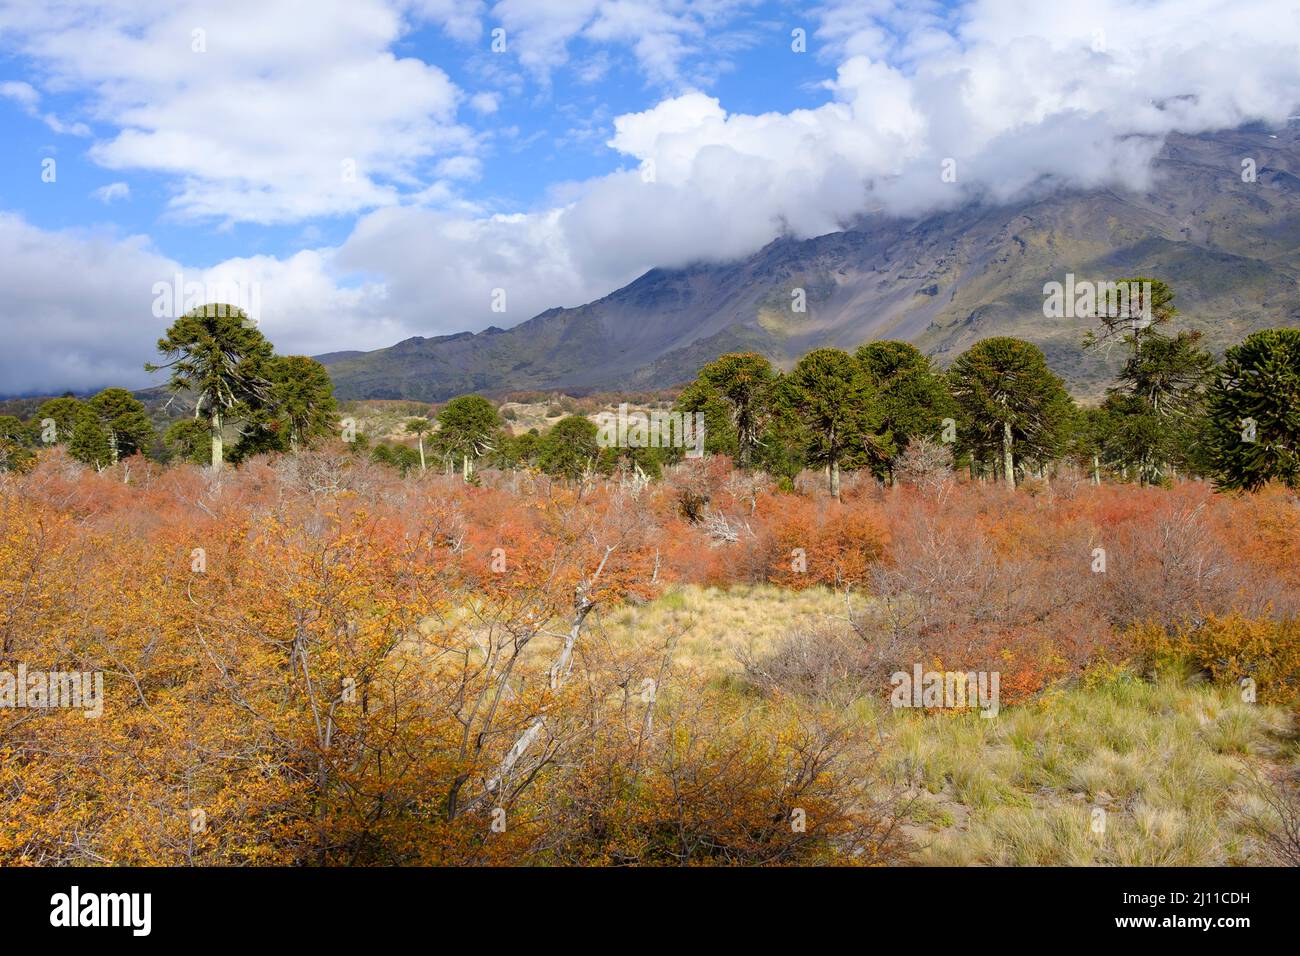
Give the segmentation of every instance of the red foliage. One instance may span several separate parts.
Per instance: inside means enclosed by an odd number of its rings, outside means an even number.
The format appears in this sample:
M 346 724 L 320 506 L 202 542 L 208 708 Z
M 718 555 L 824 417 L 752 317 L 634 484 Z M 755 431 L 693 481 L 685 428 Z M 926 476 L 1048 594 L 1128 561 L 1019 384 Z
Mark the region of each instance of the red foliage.
M 542 477 L 484 472 L 479 488 L 440 474 L 403 478 L 336 449 L 256 461 L 218 476 L 188 465 L 163 469 L 137 458 L 97 474 L 52 451 L 29 474 L 0 477 L 0 491 L 70 521 L 81 536 L 102 535 L 120 542 L 158 540 L 183 564 L 197 541 L 211 550 L 241 547 L 241 531 L 267 516 L 299 524 L 308 533 L 331 522 L 363 519 L 380 539 L 436 541 L 436 559 L 456 582 L 504 602 L 519 594 L 519 614 L 542 593 L 549 603 L 532 613 L 561 613 L 579 580 L 610 554 L 597 598 L 648 597 L 673 582 L 712 584 L 767 582 L 795 590 L 818 585 L 871 595 L 874 632 L 901 666 L 918 660 L 952 669 L 1001 669 L 1007 698 L 1033 692 L 1055 677 L 1076 672 L 1097 656 L 1123 653 L 1120 635 L 1140 621 L 1175 628 L 1210 614 L 1294 616 L 1300 612 L 1300 504 L 1294 492 L 1274 487 L 1252 496 L 1215 494 L 1204 482 L 1182 482 L 1169 489 L 1057 481 L 1031 494 L 1011 493 L 994 483 L 947 481 L 928 487 L 881 487 L 863 475 L 846 484 L 842 502 L 809 481 L 801 494 L 779 493 L 765 477 L 740 473 L 723 457 L 683 462 L 647 486 L 620 479 L 590 481 L 579 489 Z

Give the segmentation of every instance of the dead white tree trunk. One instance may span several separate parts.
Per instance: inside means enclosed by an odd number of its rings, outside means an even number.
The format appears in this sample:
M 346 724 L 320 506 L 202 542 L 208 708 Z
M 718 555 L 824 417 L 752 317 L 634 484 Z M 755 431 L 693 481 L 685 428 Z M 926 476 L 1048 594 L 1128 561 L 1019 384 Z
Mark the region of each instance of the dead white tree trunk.
M 589 596 L 603 572 L 609 558 L 615 549 L 613 545 L 607 546 L 598 567 L 588 579 L 579 584 L 575 592 L 574 614 L 562 648 L 549 670 L 549 684 L 552 689 L 558 689 L 567 678 L 571 669 L 573 651 L 587 617 L 596 604 Z M 485 794 L 470 803 L 466 808 L 477 805 L 500 790 L 502 782 L 511 772 L 545 728 L 546 715 L 542 712 L 534 718 L 503 757 L 495 772 L 485 783 Z

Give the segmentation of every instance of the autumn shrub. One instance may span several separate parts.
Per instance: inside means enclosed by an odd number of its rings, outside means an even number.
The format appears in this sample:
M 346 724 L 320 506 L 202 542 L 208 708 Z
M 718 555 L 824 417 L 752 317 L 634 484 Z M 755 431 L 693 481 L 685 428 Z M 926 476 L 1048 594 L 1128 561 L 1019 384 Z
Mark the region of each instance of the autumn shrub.
M 823 625 L 815 628 L 801 628 L 787 634 L 774 645 L 759 652 L 745 650 L 739 655 L 746 679 L 752 684 L 769 692 L 799 696 L 825 702 L 851 700 L 859 696 L 878 693 L 885 684 L 885 676 L 879 664 L 880 659 L 852 630 L 841 625 Z
M 1266 770 L 1251 768 L 1246 772 L 1253 805 L 1243 815 L 1247 827 L 1261 844 L 1269 863 L 1281 866 L 1300 866 L 1300 773 L 1293 766 Z
M 869 771 L 875 755 L 863 755 L 853 725 L 843 718 L 801 714 L 776 706 L 758 709 L 688 685 L 670 697 L 662 693 L 655 704 L 632 709 L 628 720 L 607 725 L 559 787 L 548 823 L 547 858 L 566 864 L 635 865 L 784 865 L 807 864 L 878 865 L 899 859 L 906 844 L 898 828 L 897 805 L 891 793 L 872 790 Z M 652 711 L 653 724 L 643 717 Z
M 1252 494 L 1240 493 L 1219 496 L 1213 515 L 1215 537 L 1231 560 L 1245 571 L 1234 599 L 1235 606 L 1254 615 L 1265 613 L 1270 607 L 1274 616 L 1300 617 L 1300 495 L 1282 485 L 1272 484 Z
M 1300 707 L 1300 619 L 1249 618 L 1235 612 L 1224 616 L 1210 615 L 1202 622 L 1182 626 L 1172 630 L 1150 623 L 1137 626 L 1132 635 L 1138 647 L 1156 668 L 1186 665 L 1207 673 L 1215 683 L 1237 684 L 1247 679 L 1252 681 L 1261 702 L 1282 704 L 1294 708 Z
M 889 541 L 889 533 L 878 510 L 867 501 L 830 502 L 789 495 L 765 496 L 757 509 L 764 518 L 765 577 L 768 582 L 795 589 L 823 585 L 841 589 L 859 587 L 865 584 L 873 566 L 882 559 Z
M 1294 701 L 1299 508 L 1292 492 L 1220 495 L 1195 482 L 1159 488 L 1044 482 L 1033 497 L 957 478 L 884 487 L 860 474 L 835 502 L 813 474 L 788 493 L 716 456 L 676 463 L 650 485 L 621 476 L 572 482 L 533 473 L 483 471 L 476 486 L 436 470 L 403 477 L 339 443 L 221 471 L 127 460 L 97 473 L 50 449 L 28 471 L 0 473 L 0 669 L 89 670 L 104 676 L 104 715 L 0 708 L 0 864 L 486 864 L 532 862 L 863 862 L 890 859 L 892 816 L 877 793 L 863 725 L 847 723 L 840 710 L 854 694 L 881 692 L 894 669 L 999 670 L 1003 705 L 1130 655 L 1187 660 L 1225 682 L 1253 677 L 1263 698 Z M 689 676 L 664 674 L 667 653 L 654 646 L 626 658 L 601 645 L 598 620 L 607 608 L 650 600 L 674 583 L 731 586 L 758 582 L 855 592 L 841 622 L 803 627 L 745 663 L 748 682 L 730 696 Z M 659 690 L 647 703 L 638 695 L 648 678 Z M 789 826 L 799 808 L 808 828 Z
M 1211 525 L 1209 513 L 1214 503 L 1209 489 L 1188 484 L 1172 490 L 1151 489 L 1156 496 L 1142 513 L 1124 522 L 1098 529 L 1097 540 L 1105 555 L 1104 606 L 1112 623 L 1121 628 L 1133 622 L 1154 620 L 1174 627 L 1200 614 L 1229 611 L 1246 583 L 1240 566 L 1235 564 Z

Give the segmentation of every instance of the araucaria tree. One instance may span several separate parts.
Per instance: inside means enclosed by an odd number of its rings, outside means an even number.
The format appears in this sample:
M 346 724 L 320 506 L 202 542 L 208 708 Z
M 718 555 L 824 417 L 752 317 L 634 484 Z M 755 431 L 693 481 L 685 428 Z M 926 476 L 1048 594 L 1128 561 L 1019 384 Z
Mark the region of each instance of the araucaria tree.
M 1058 456 L 1065 445 L 1072 414 L 1072 402 L 1061 379 L 1050 371 L 1042 351 L 1031 343 L 1011 337 L 994 337 L 978 342 L 956 360 L 949 371 L 950 390 L 962 413 L 961 443 L 981 459 L 1000 458 L 1004 482 L 1014 489 L 1016 462 L 1025 460 L 1048 461 Z
M 538 463 L 542 470 L 550 474 L 574 480 L 580 479 L 594 471 L 600 451 L 597 426 L 583 416 L 571 415 L 562 419 L 539 440 L 538 447 Z
M 868 452 L 880 444 L 875 432 L 879 424 L 879 413 L 874 392 L 861 365 L 851 356 L 839 349 L 825 348 L 811 351 L 799 361 L 785 380 L 785 400 L 806 429 L 809 441 L 808 462 L 827 468 L 830 493 L 839 498 L 841 468 L 861 465 L 867 460 Z
M 1170 465 L 1187 465 L 1195 445 L 1194 430 L 1201 419 L 1205 387 L 1214 371 L 1213 358 L 1199 345 L 1200 333 L 1184 331 L 1170 337 L 1157 332 L 1144 338 L 1124 366 L 1105 404 L 1114 427 L 1108 442 L 1108 462 L 1131 468 L 1141 484 L 1161 481 Z
M 1103 441 L 1106 463 L 1133 474 L 1141 484 L 1160 482 L 1171 465 L 1189 465 L 1196 442 L 1193 434 L 1202 416 L 1204 390 L 1213 372 L 1214 361 L 1200 343 L 1201 334 L 1195 331 L 1165 332 L 1177 313 L 1172 288 L 1157 279 L 1121 280 L 1143 291 L 1135 299 L 1130 323 L 1121 325 L 1115 315 L 1101 314 L 1099 332 L 1088 333 L 1084 347 L 1096 348 L 1122 331 L 1130 352 L 1105 402 L 1103 422 L 1110 427 Z
M 1179 312 L 1173 304 L 1174 294 L 1170 286 L 1161 280 L 1146 277 L 1125 278 L 1109 284 L 1110 293 L 1099 293 L 1093 303 L 1100 327 L 1088 331 L 1084 337 L 1084 349 L 1109 348 L 1117 343 L 1124 343 L 1134 352 L 1138 351 L 1147 336 L 1160 334 L 1162 328 L 1173 320 Z
M 49 420 L 55 423 L 56 434 L 67 436 L 69 453 L 76 459 L 99 470 L 114 464 L 120 459 L 147 452 L 155 437 L 154 429 L 143 405 L 124 388 L 112 387 L 102 391 L 84 403 L 68 398 L 55 399 L 43 404 L 41 410 L 48 412 Z
M 743 468 L 750 467 L 764 431 L 770 418 L 776 375 L 768 359 L 756 353 L 732 353 L 723 356 L 701 368 L 696 381 L 685 389 L 678 403 L 678 409 L 687 412 L 705 412 L 707 433 L 711 409 L 716 406 L 725 413 L 725 429 L 719 429 L 734 446 L 737 463 Z
M 155 437 L 154 429 L 143 404 L 132 396 L 126 389 L 114 387 L 105 389 L 88 401 L 89 410 L 103 432 L 108 444 L 111 461 L 146 452 Z
M 871 463 L 877 477 L 892 478 L 892 461 L 904 452 L 913 438 L 934 437 L 941 431 L 943 419 L 955 415 L 955 406 L 942 376 L 933 369 L 930 359 L 911 344 L 898 341 L 875 341 L 862 346 L 854 353 L 875 393 L 880 410 L 880 455 Z
M 437 414 L 439 429 L 434 439 L 435 446 L 448 463 L 459 460 L 466 464 L 466 468 L 495 448 L 502 423 L 495 406 L 489 400 L 477 395 L 467 395 L 452 399 Z
M 69 453 L 74 459 L 101 471 L 113 463 L 112 450 L 104 430 L 94 418 L 88 415 L 76 423 L 68 448 Z
M 209 425 L 212 467 L 219 470 L 223 461 L 223 425 L 227 419 L 255 413 L 267 402 L 271 385 L 268 376 L 268 366 L 273 355 L 272 347 L 238 306 L 209 304 L 192 310 L 175 321 L 157 345 L 158 351 L 169 360 L 159 365 L 147 364 L 146 371 L 170 368 L 171 376 L 167 386 L 171 392 L 193 396 L 195 418 L 205 417 Z
M 41 437 L 44 443 L 70 443 L 77 424 L 89 413 L 86 405 L 70 394 L 59 397 L 46 400 L 36 409 L 35 420 L 41 432 L 45 432 L 47 421 L 51 427 L 47 437 Z
M 1223 488 L 1252 490 L 1273 479 L 1292 487 L 1300 486 L 1300 330 L 1285 328 L 1258 331 L 1227 351 L 1207 397 L 1208 417 L 1207 440 L 1215 467 L 1217 484 Z
M 265 373 L 268 384 L 265 401 L 250 410 L 238 441 L 229 458 L 234 462 L 241 462 L 259 453 L 276 452 L 294 452 L 312 445 L 317 438 L 332 434 L 337 426 L 337 405 L 333 395 L 333 384 L 324 366 L 308 356 L 272 356 L 265 364 Z
M 286 434 L 290 449 L 308 445 L 316 438 L 333 433 L 336 427 L 337 407 L 333 394 L 333 384 L 324 366 L 312 358 L 298 355 L 276 356 L 270 363 L 268 377 L 270 381 L 269 400 L 278 431 Z

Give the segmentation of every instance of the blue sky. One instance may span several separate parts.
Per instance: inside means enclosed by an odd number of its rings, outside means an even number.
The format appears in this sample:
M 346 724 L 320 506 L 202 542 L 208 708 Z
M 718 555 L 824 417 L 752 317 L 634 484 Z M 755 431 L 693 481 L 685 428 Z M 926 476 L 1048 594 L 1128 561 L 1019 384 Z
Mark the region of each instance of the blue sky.
M 834 75 L 834 60 L 818 54 L 814 37 L 811 56 L 786 55 L 796 26 L 814 32 L 815 23 L 798 3 L 716 4 L 733 15 L 719 15 L 695 49 L 680 56 L 680 76 L 670 77 L 647 71 L 627 44 L 601 42 L 575 33 L 564 45 L 564 61 L 542 74 L 522 66 L 508 30 L 503 55 L 493 52 L 492 30 L 501 26 L 485 5 L 479 34 L 451 35 L 443 24 L 410 15 L 390 50 L 393 56 L 418 60 L 441 69 L 467 98 L 486 94 L 497 103 L 490 115 L 462 107 L 457 118 L 484 141 L 473 153 L 480 166 L 473 179 L 456 183 L 456 196 L 500 213 L 535 210 L 549 201 L 553 190 L 637 165 L 606 146 L 615 116 L 647 109 L 668 95 L 690 89 L 708 90 L 737 112 L 757 113 L 815 107 L 829 99 L 823 84 Z M 176 176 L 144 168 L 107 168 L 87 151 L 95 140 L 116 136 L 122 128 L 97 114 L 94 89 L 42 93 L 35 109 L 16 96 L 0 97 L 0 205 L 42 228 L 53 229 L 107 224 L 123 232 L 148 234 L 158 249 L 193 265 L 212 265 L 231 257 L 258 254 L 282 256 L 305 247 L 343 242 L 356 218 L 353 213 L 309 215 L 281 224 L 178 215 L 172 207 Z M 0 62 L 0 82 L 23 83 L 39 90 L 46 64 L 8 45 Z M 47 156 L 57 159 L 57 182 L 48 184 L 32 173 Z M 440 180 L 434 163 L 428 163 L 410 193 Z M 90 135 L 54 131 L 44 118 L 51 114 L 66 128 L 79 123 Z M 130 195 L 104 199 L 94 193 L 124 183 Z M 209 55 L 220 56 L 219 37 L 210 38 Z
M 4 322 L 22 326 L 0 363 L 0 395 L 151 384 L 142 368 L 167 317 L 157 312 L 159 282 L 231 283 L 258 290 L 261 328 L 284 354 L 382 347 L 406 337 L 513 325 L 551 307 L 580 305 L 624 285 L 649 268 L 744 257 L 780 235 L 813 236 L 842 228 L 870 210 L 912 217 L 974 201 L 1003 202 L 1046 187 L 1145 189 L 1152 159 L 1168 133 L 1284 120 L 1300 101 L 1300 10 L 1292 0 L 970 0 L 960 3 L 876 0 L 281 0 L 0 0 L 0 285 L 7 297 Z M 960 172 L 954 181 L 938 172 L 950 160 Z M 806 50 L 794 49 L 793 30 L 804 30 Z M 53 159 L 56 177 L 42 181 L 43 163 Z

